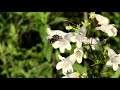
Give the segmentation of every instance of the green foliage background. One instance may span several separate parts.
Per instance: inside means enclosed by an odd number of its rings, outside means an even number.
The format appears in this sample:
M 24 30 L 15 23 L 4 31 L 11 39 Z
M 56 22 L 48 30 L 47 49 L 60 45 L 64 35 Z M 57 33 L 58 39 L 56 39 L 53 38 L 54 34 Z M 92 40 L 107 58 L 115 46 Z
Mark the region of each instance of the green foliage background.
M 51 27 L 51 29 L 59 29 L 64 31 L 67 32 L 67 30 L 65 30 L 65 26 L 72 23 L 66 21 L 70 21 L 76 24 L 82 23 L 80 22 L 84 20 L 84 13 L 82 12 L 0 12 L 0 78 L 61 78 L 62 74 L 61 71 L 56 71 L 55 66 L 58 61 L 59 61 L 58 56 L 58 54 L 60 54 L 59 50 L 54 50 L 49 42 L 44 40 L 44 39 L 47 35 L 46 30 L 47 27 Z M 111 22 L 109 23 L 114 23 L 117 28 L 119 32 L 120 30 L 120 12 L 98 12 L 101 14 L 109 18 Z M 112 48 L 118 53 L 120 53 L 120 34 L 118 31 L 118 36 L 114 38 L 111 38 L 109 42 L 110 43 Z M 104 71 L 101 75 L 101 77 L 111 77 L 113 78 L 120 77 L 120 69 L 115 72 L 110 69 L 111 70 Z M 79 70 L 79 72 L 84 72 L 88 68 L 81 65 L 75 64 L 74 66 L 75 70 Z M 73 52 L 71 51 L 65 51 L 67 52 L 63 55 L 66 56 L 71 53 Z

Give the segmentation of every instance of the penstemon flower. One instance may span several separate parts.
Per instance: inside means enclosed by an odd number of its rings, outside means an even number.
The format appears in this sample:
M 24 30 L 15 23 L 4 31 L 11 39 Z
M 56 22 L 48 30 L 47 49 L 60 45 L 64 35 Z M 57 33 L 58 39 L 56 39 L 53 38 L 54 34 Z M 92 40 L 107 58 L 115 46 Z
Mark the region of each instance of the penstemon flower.
M 108 18 L 103 16 L 99 14 L 94 14 L 94 16 L 98 22 L 99 25 L 108 25 L 110 21 L 109 20 Z
M 61 78 L 79 78 L 80 74 L 79 72 L 72 72 L 74 73 L 67 74 Z
M 115 71 L 119 68 L 118 64 L 120 64 L 120 54 L 116 54 L 113 49 L 110 49 L 109 47 L 108 52 L 109 59 L 106 63 L 107 66 L 112 66 L 113 70 Z
M 110 36 L 116 36 L 117 34 L 117 30 L 114 26 L 114 24 L 110 24 L 108 25 L 104 25 L 96 27 L 96 30 L 100 30 L 108 34 L 108 36 L 112 37 Z
M 82 62 L 82 58 L 84 54 L 82 46 L 81 48 L 78 48 L 74 49 L 74 53 L 76 57 L 78 63 L 81 63 Z
M 86 42 L 83 43 L 88 44 L 91 46 L 92 50 L 95 50 L 96 46 L 96 45 L 100 43 L 100 41 L 98 37 L 94 38 L 90 37 L 92 38 L 87 38 Z
M 57 63 L 56 68 L 58 70 L 62 69 L 62 72 L 65 76 L 67 74 L 67 70 L 69 72 L 73 72 L 73 67 L 71 66 L 75 63 L 76 59 L 76 56 L 74 54 L 70 55 L 70 56 L 66 58 L 61 56 L 61 55 L 58 56 L 61 61 Z
M 103 65 L 103 64 L 102 60 L 106 60 L 108 58 L 101 55 L 107 55 L 107 49 L 108 51 L 108 56 L 109 58 L 108 61 L 104 64 L 108 66 L 112 66 L 112 67 L 115 72 L 119 67 L 120 61 L 120 54 L 116 54 L 113 49 L 107 48 L 105 47 L 109 44 L 106 43 L 106 41 L 102 41 L 103 43 L 101 43 L 100 39 L 96 36 L 95 38 L 90 36 L 94 36 L 94 34 L 92 33 L 88 33 L 86 28 L 92 32 L 92 29 L 100 30 L 105 33 L 110 37 L 112 36 L 116 36 L 117 34 L 117 29 L 116 29 L 114 24 L 110 24 L 109 25 L 110 21 L 108 18 L 101 15 L 100 14 L 90 13 L 90 15 L 89 19 L 84 20 L 84 22 L 80 22 L 83 24 L 80 24 L 75 27 L 70 25 L 65 27 L 68 31 L 69 29 L 69 33 L 66 33 L 60 30 L 52 30 L 49 28 L 47 28 L 47 30 L 48 36 L 45 38 L 49 40 L 53 47 L 53 48 L 58 49 L 59 49 L 61 53 L 64 53 L 66 49 L 69 50 L 73 51 L 73 53 L 67 57 L 66 58 L 61 56 L 61 55 L 58 56 L 60 60 L 57 64 L 56 67 L 57 71 L 58 70 L 62 69 L 62 74 L 65 75 L 61 78 L 87 78 L 90 76 L 95 77 L 97 76 L 91 75 L 91 71 L 94 71 L 92 72 L 97 73 L 99 69 L 99 64 Z M 78 65 L 82 63 L 83 58 L 87 60 L 84 63 L 84 65 L 86 65 L 91 68 L 93 67 L 94 69 L 84 73 L 75 72 L 74 67 L 73 69 L 73 64 L 77 62 L 78 63 L 79 63 Z M 98 22 L 98 25 L 100 25 L 96 27 L 94 24 L 90 24 L 95 20 L 91 20 L 95 18 Z M 72 42 L 76 45 L 71 46 L 71 42 Z M 75 32 L 70 32 L 70 30 L 72 30 Z M 93 57 L 92 57 L 88 55 L 93 55 Z M 89 63 L 89 59 L 90 61 L 90 66 Z M 98 43 L 99 45 L 100 43 L 100 48 L 99 46 Z M 104 42 L 106 44 L 103 44 Z M 99 51 L 100 49 L 102 50 L 100 51 Z M 87 73 L 90 72 L 90 74 Z M 79 26 L 82 25 L 81 27 Z M 99 54 L 100 52 L 100 55 L 98 55 Z M 87 34 L 86 36 L 86 32 Z M 98 56 L 97 58 L 97 54 Z M 88 63 L 87 61 L 88 59 Z M 94 67 L 95 65 L 95 69 Z M 89 70 L 88 68 L 87 70 Z M 88 37 L 89 36 L 89 39 Z M 98 48 L 97 46 L 98 45 Z M 101 48 L 102 47 L 102 49 Z
M 86 38 L 85 35 L 86 37 L 86 31 L 87 33 L 86 26 L 82 26 L 84 27 L 81 27 L 80 31 L 76 33 L 75 32 L 75 36 L 71 37 L 71 41 L 74 42 L 76 42 L 76 45 L 79 49 L 82 45 L 82 42 L 84 42 Z
M 58 30 L 52 30 L 49 28 L 47 28 L 47 32 L 49 36 L 46 37 L 46 39 L 49 39 L 51 41 L 52 45 L 55 49 L 59 48 L 61 53 L 64 53 L 65 49 L 70 50 L 71 50 L 71 47 L 69 38 L 72 37 L 73 34 L 71 33 L 66 33 L 62 31 Z

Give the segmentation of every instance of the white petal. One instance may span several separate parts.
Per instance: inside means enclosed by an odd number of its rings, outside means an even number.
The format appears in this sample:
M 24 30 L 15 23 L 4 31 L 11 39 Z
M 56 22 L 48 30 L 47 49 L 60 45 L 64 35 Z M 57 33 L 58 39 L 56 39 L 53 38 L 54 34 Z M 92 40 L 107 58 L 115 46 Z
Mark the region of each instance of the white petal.
M 105 25 L 109 24 L 110 20 L 109 22 L 109 19 L 99 14 L 95 14 L 95 16 L 97 20 L 100 25 Z
M 80 30 L 81 33 L 85 36 L 86 36 L 87 30 L 86 31 L 86 26 L 82 26 Z
M 52 43 L 52 46 L 56 49 L 60 47 L 60 42 L 58 41 L 54 41 L 56 42 Z
M 74 49 L 74 53 L 76 53 L 78 51 L 83 52 L 83 48 L 82 47 L 80 48 L 76 48 Z
M 70 78 L 66 75 L 61 78 Z
M 61 53 L 64 53 L 65 49 L 65 46 L 61 46 L 59 49 Z
M 117 55 L 114 50 L 109 48 L 108 50 L 108 54 L 109 58 L 113 57 L 113 56 Z
M 64 37 L 67 33 L 64 32 L 60 30 L 52 30 L 52 35 L 58 35 Z
M 83 52 L 81 51 L 77 52 L 76 51 L 77 58 L 77 62 L 79 63 L 83 62 L 82 61 Z
M 72 37 L 74 36 L 74 33 L 70 32 L 71 33 L 67 33 L 64 37 L 64 39 L 70 42 Z
M 113 70 L 115 71 L 119 68 L 118 64 L 113 64 Z
M 63 68 L 63 66 L 64 62 L 61 61 L 57 63 L 56 68 L 58 70 Z
M 82 57 L 81 56 L 77 58 L 77 62 L 80 63 L 82 62 Z
M 96 44 L 100 43 L 100 39 L 97 37 L 94 39 L 96 40 Z
M 69 74 L 69 78 L 76 78 L 74 73 L 70 73 L 72 74 Z
M 68 67 L 68 72 L 73 72 L 73 68 L 71 64 L 69 64 Z
M 77 48 L 80 48 L 82 46 L 82 42 L 78 41 L 77 40 L 76 46 L 77 44 Z
M 71 50 L 71 46 L 69 42 L 67 42 L 66 48 L 67 50 Z
M 84 37 L 83 42 L 85 44 L 89 44 L 89 39 L 86 37 Z
M 74 53 L 76 57 L 78 63 L 81 63 L 82 61 L 83 53 L 82 49 L 83 50 L 82 46 L 81 48 L 78 48 L 74 49 Z
M 67 59 L 67 62 L 68 60 L 70 64 L 73 65 L 75 63 L 76 59 L 77 59 L 75 54 L 71 54 Z
M 68 70 L 68 68 L 63 68 L 62 71 L 63 74 L 66 75 Z
M 97 27 L 96 26 L 96 30 L 100 30 L 108 34 L 108 36 L 116 36 L 117 34 L 117 30 L 114 26 L 114 24 L 110 24 L 108 25 L 104 25 Z
M 52 30 L 49 28 L 47 28 L 47 31 L 48 35 L 52 36 L 55 35 L 64 36 L 68 33 L 66 33 L 60 30 Z
M 109 31 L 108 36 L 116 36 L 117 34 L 117 29 L 112 25 Z M 109 26 L 110 26 L 110 25 L 109 24 Z
M 64 53 L 66 47 L 69 49 L 71 49 L 71 46 L 70 46 L 68 41 L 64 39 L 61 39 L 59 45 L 60 45 L 60 49 L 59 47 L 61 53 Z M 67 46 L 68 44 L 68 48 Z
M 111 66 L 112 65 L 111 60 L 108 60 L 106 64 L 107 66 Z
M 65 57 L 63 57 L 60 55 L 58 55 L 59 59 L 63 61 L 64 59 L 65 61 Z
M 49 28 L 47 28 L 47 31 L 48 35 L 53 36 L 53 33 L 51 29 Z
M 120 54 L 118 54 L 118 59 L 117 57 L 118 60 L 118 64 L 120 64 Z
M 72 38 L 71 36 L 71 40 L 72 42 L 76 42 L 77 41 L 74 35 Z
M 95 45 L 91 45 L 92 50 L 95 50 Z

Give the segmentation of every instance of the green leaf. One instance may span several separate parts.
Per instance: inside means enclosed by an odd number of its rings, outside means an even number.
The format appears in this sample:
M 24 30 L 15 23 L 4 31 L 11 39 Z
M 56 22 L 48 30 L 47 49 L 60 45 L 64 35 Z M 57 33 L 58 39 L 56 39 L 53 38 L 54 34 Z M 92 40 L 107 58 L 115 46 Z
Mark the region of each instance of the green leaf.
M 48 22 L 49 16 L 51 13 L 52 12 L 46 12 L 44 16 L 44 23 L 46 24 Z
M 49 63 L 51 60 L 52 51 L 52 47 L 47 41 L 45 44 L 44 42 L 44 47 L 43 52 L 45 57 L 48 61 Z
M 11 36 L 15 34 L 16 34 L 16 29 L 14 24 L 11 24 L 10 27 L 10 34 Z
M 34 12 L 28 12 L 30 13 L 26 13 L 26 16 L 29 18 L 33 16 L 34 14 Z
M 120 68 L 110 77 L 113 78 L 119 78 L 120 74 Z
M 60 56 L 60 52 L 57 50 L 55 50 L 56 60 L 58 63 L 60 60 L 58 56 L 59 54 Z
M 47 36 L 47 32 L 46 31 L 47 25 L 41 25 L 39 29 L 40 36 L 42 40 Z
M 40 67 L 41 69 L 41 75 L 48 77 L 46 78 L 51 78 L 52 76 L 52 69 L 49 63 L 47 62 L 43 63 L 42 63 Z
M 44 20 L 44 12 L 36 12 L 34 16 L 35 21 L 36 20 L 40 20 L 43 24 Z
M 67 18 L 61 17 L 56 17 L 54 20 L 49 23 L 50 25 L 55 24 L 59 24 L 57 23 L 63 22 L 67 20 Z
M 73 64 L 73 66 L 74 70 L 79 72 L 82 73 L 86 71 L 86 68 L 81 65 L 77 63 Z

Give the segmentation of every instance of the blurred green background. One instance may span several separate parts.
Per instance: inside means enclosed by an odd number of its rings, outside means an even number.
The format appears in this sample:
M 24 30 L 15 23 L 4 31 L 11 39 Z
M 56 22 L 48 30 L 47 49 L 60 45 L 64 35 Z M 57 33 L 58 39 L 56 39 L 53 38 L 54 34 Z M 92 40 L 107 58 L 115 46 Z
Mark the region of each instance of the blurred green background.
M 48 41 L 43 41 L 43 39 L 47 36 L 46 29 L 47 27 L 51 27 L 51 29 L 58 29 L 62 30 L 66 32 L 65 26 L 69 24 L 77 24 L 82 23 L 80 22 L 84 20 L 84 13 L 82 12 L 0 12 L 0 78 L 61 78 L 62 76 L 61 70 L 57 71 L 55 67 L 57 62 L 59 62 L 58 55 L 59 54 L 60 54 L 59 50 L 54 50 L 51 45 Z M 113 23 L 118 30 L 118 34 L 115 38 L 111 38 L 109 42 L 110 43 L 112 48 L 118 53 L 120 53 L 120 35 L 119 31 L 120 27 L 120 12 L 97 12 L 95 13 L 101 14 L 105 16 L 110 19 L 110 23 Z M 86 68 L 81 65 L 77 64 L 75 65 L 74 66 L 75 70 L 81 70 L 78 72 L 83 72 Z M 116 71 L 118 72 L 112 72 L 112 77 L 119 77 L 120 75 L 120 70 Z M 66 53 L 62 55 L 66 56 L 71 53 L 73 52 L 71 51 L 66 51 Z M 67 20 L 72 22 L 74 23 L 67 22 Z M 104 77 L 108 77 L 110 76 L 106 76 Z

